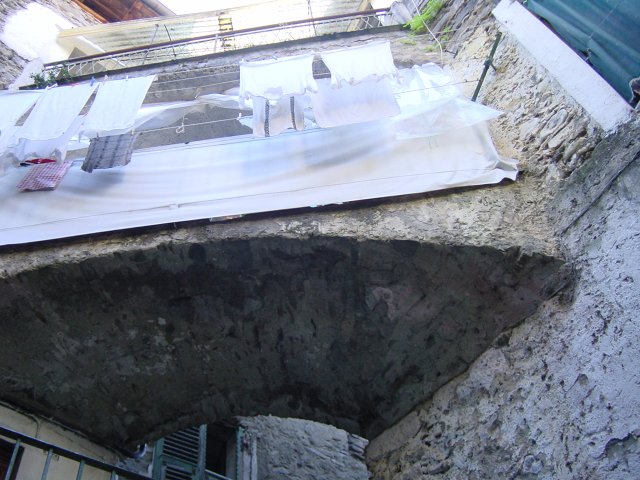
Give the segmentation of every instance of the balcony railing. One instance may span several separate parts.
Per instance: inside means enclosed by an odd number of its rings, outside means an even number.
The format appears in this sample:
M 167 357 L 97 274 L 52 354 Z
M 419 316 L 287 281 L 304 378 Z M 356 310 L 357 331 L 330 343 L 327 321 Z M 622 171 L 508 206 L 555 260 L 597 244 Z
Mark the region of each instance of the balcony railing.
M 78 463 L 78 468 L 76 476 L 76 480 L 81 480 L 85 472 L 85 468 L 88 467 L 104 472 L 110 475 L 111 480 L 118 478 L 134 480 L 153 480 L 143 475 L 120 468 L 101 461 L 57 446 L 0 426 L 0 436 L 14 440 L 15 442 L 9 465 L 3 480 L 8 480 L 12 478 L 17 466 L 16 461 L 21 448 L 29 447 L 38 449 L 46 453 L 46 457 L 41 475 L 41 480 L 47 480 L 49 476 L 52 459 L 56 456 L 68 459 Z
M 72 77 L 91 75 L 106 71 L 112 71 L 208 55 L 247 48 L 315 37 L 331 34 L 361 31 L 397 24 L 393 18 L 389 9 L 378 9 L 354 13 L 315 18 L 220 33 L 187 39 L 148 45 L 76 58 L 45 65 L 45 73 L 55 75 L 61 72 Z

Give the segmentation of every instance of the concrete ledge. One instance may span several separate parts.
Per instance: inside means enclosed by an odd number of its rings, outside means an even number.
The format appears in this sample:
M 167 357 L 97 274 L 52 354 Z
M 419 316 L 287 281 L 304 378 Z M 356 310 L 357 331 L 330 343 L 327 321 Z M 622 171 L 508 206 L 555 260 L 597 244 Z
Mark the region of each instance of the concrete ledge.
M 502 0 L 492 13 L 505 30 L 514 36 L 560 84 L 591 116 L 605 131 L 611 131 L 631 118 L 632 109 L 618 93 L 567 45 L 524 7 L 514 0 Z

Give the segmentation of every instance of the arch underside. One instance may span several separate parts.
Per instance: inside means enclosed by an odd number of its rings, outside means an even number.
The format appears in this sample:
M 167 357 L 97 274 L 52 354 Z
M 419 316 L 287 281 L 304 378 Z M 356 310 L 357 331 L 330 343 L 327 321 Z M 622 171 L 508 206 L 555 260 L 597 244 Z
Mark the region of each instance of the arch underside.
M 0 353 L 0 398 L 15 405 L 44 414 L 109 445 L 130 446 L 194 424 L 228 420 L 237 415 L 269 414 L 318 420 L 372 438 L 393 424 L 439 387 L 461 372 L 503 331 L 523 320 L 564 283 L 562 260 L 543 254 L 526 254 L 516 249 L 445 245 L 409 241 L 381 241 L 319 236 L 299 239 L 280 237 L 169 243 L 40 267 L 5 278 L 0 287 L 0 306 L 4 314 Z

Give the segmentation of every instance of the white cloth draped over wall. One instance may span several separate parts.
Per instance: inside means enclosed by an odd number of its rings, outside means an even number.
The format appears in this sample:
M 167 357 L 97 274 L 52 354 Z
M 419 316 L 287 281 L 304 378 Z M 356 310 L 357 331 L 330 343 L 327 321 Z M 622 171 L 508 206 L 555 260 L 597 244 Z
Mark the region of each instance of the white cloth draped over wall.
M 398 141 L 388 119 L 329 129 L 308 130 L 261 139 L 250 136 L 201 141 L 134 152 L 132 162 L 124 169 L 94 171 L 90 176 L 74 165 L 56 191 L 21 194 L 15 188 L 22 172 L 16 168 L 0 180 L 0 245 L 28 242 L 158 224 L 303 207 L 424 192 L 459 186 L 497 183 L 504 178 L 514 179 L 517 172 L 514 163 L 502 161 L 496 153 L 485 125 L 481 124 L 434 137 Z
M 156 75 L 117 80 L 101 83 L 95 98 L 81 128 L 83 135 L 90 138 L 109 135 L 111 131 L 131 130 L 135 125 L 136 116 L 152 83 L 156 79 Z
M 262 97 L 271 102 L 275 102 L 283 96 L 296 95 L 301 95 L 308 91 L 315 91 L 317 87 L 313 74 L 312 66 L 314 58 L 313 53 L 271 60 L 251 61 L 240 61 L 240 87 L 239 91 L 240 103 L 255 97 Z

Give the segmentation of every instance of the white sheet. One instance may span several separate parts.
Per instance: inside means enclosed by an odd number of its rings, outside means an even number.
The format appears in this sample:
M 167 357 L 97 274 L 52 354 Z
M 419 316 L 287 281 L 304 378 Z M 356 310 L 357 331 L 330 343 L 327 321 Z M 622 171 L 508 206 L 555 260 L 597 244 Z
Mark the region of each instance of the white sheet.
M 214 217 L 271 211 L 429 191 L 458 186 L 496 183 L 505 178 L 515 179 L 516 165 L 499 160 L 484 124 L 436 137 L 396 141 L 394 129 L 387 120 L 365 124 L 284 134 L 264 139 L 247 136 L 138 151 L 129 166 L 86 174 L 75 164 L 56 191 L 20 193 L 14 189 L 22 173 L 17 169 L 0 179 L 0 244 L 14 244 L 142 226 Z
M 38 99 L 42 93 L 41 89 L 32 91 L 6 92 L 0 92 L 0 138 L 4 137 L 6 129 L 14 126 L 17 121 Z
M 98 85 L 81 84 L 77 85 L 56 87 L 46 90 L 39 98 L 34 108 L 17 134 L 18 138 L 23 138 L 31 140 L 49 140 L 57 138 L 65 134 L 95 90 Z
M 18 140 L 17 144 L 7 149 L 2 157 L 3 161 L 8 161 L 15 164 L 29 159 L 46 158 L 58 161 L 64 160 L 72 137 L 77 134 L 83 121 L 84 116 L 77 116 L 67 130 L 59 138 L 44 140 L 30 140 L 22 138 Z
M 326 128 L 377 120 L 400 114 L 400 109 L 395 98 L 388 79 L 384 78 L 377 81 L 373 80 L 360 83 L 356 85 L 345 84 L 338 88 L 332 88 L 329 79 L 322 79 L 318 81 L 318 92 L 310 94 L 315 120 L 320 127 Z
M 354 84 L 368 80 L 376 80 L 386 77 L 395 79 L 398 75 L 398 71 L 395 67 L 388 40 L 371 42 L 363 45 L 353 46 L 321 53 L 321 58 L 331 72 L 331 85 L 339 86 L 345 83 Z
M 108 131 L 133 129 L 135 122 L 136 116 L 156 75 L 126 79 L 108 81 L 100 84 L 98 91 L 89 111 L 81 128 L 82 134 L 90 138 L 100 135 L 108 135 Z
M 1 160 L 8 147 L 15 144 L 16 141 L 15 136 L 18 130 L 15 125 L 19 118 L 31 108 L 38 99 L 42 93 L 41 89 L 36 91 L 14 92 L 4 91 L 0 92 L 0 176 L 5 175 L 9 162 Z
M 313 74 L 312 67 L 314 54 L 307 54 L 272 60 L 250 61 L 240 61 L 240 80 L 239 97 L 241 102 L 257 96 L 265 98 L 269 101 L 274 102 L 284 95 L 301 95 L 308 91 L 316 91 L 317 87 Z

